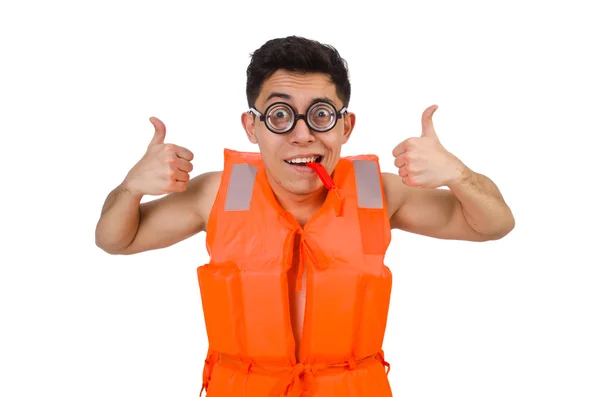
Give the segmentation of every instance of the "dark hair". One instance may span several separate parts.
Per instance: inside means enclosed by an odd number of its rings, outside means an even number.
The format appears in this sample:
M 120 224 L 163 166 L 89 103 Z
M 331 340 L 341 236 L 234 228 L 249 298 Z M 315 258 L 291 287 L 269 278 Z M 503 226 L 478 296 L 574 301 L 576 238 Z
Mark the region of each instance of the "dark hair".
M 298 36 L 290 36 L 288 37 L 269 40 L 251 55 L 251 60 L 247 70 L 246 94 L 249 107 L 253 107 L 262 87 L 263 82 L 278 70 L 285 70 L 298 73 L 323 73 L 328 75 L 336 88 L 336 92 L 346 108 L 349 104 L 351 88 L 349 80 L 347 63 L 333 46 L 324 44 Z

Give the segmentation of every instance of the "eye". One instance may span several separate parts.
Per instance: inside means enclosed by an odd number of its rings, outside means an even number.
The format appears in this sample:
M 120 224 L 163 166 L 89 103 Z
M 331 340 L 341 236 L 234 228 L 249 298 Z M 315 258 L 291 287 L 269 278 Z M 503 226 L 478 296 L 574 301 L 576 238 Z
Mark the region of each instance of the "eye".
M 268 109 L 267 117 L 267 121 L 271 127 L 276 130 L 284 130 L 288 128 L 293 121 L 293 110 L 289 106 L 282 104 L 277 104 Z
M 328 104 L 320 103 L 311 109 L 309 116 L 312 124 L 318 129 L 328 129 L 335 120 L 335 110 L 332 106 Z
M 319 118 L 329 118 L 330 116 L 330 112 L 326 109 L 318 109 L 316 113 L 316 117 Z
M 288 112 L 287 111 L 282 109 L 277 109 L 273 114 L 274 117 L 279 119 L 288 118 L 289 116 Z

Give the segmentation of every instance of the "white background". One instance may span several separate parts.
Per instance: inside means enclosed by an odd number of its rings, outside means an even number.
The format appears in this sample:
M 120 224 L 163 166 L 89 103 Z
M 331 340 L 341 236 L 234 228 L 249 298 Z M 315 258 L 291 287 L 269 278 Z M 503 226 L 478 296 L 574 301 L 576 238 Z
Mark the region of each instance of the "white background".
M 472 396 L 600 396 L 600 274 L 598 254 L 598 212 L 596 144 L 599 135 L 598 20 L 590 2 L 503 1 L 499 2 L 405 2 L 391 6 L 378 2 L 246 2 L 237 5 L 178 1 L 5 2 L 0 7 L 1 246 L 0 256 L 0 396 L 198 396 L 207 344 L 195 268 L 207 261 L 203 233 L 167 249 L 126 257 L 109 256 L 94 245 L 94 230 L 104 199 L 145 151 L 154 131 L 148 117 L 159 116 L 167 125 L 167 141 L 187 147 L 196 154 L 194 175 L 221 167 L 223 148 L 254 151 L 241 129 L 240 114 L 246 110 L 245 73 L 250 54 L 268 39 L 296 34 L 333 44 L 349 63 L 352 86 L 351 110 L 357 114 L 356 130 L 341 154 L 374 153 L 380 156 L 383 170 L 395 172 L 391 151 L 401 140 L 420 134 L 420 115 L 429 104 L 440 105 L 433 119 L 442 144 L 472 168 L 496 181 L 516 216 L 516 230 L 500 241 L 485 243 L 440 241 L 395 230 L 387 261 L 395 276 L 385 347 L 395 397 Z

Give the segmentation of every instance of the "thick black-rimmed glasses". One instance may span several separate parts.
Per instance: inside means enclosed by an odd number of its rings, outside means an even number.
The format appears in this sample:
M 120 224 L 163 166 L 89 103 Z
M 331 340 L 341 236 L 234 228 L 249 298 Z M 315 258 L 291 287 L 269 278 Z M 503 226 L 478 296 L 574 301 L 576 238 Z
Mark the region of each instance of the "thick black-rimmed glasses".
M 318 102 L 314 103 L 310 106 L 305 114 L 297 114 L 291 106 L 284 102 L 277 102 L 270 105 L 266 110 L 264 115 L 254 108 L 250 108 L 249 113 L 252 113 L 258 117 L 260 121 L 264 122 L 267 128 L 272 132 L 276 134 L 283 134 L 292 130 L 299 119 L 304 119 L 310 129 L 316 132 L 326 132 L 334 128 L 340 118 L 348 112 L 345 106 L 338 112 L 332 104 L 325 102 Z

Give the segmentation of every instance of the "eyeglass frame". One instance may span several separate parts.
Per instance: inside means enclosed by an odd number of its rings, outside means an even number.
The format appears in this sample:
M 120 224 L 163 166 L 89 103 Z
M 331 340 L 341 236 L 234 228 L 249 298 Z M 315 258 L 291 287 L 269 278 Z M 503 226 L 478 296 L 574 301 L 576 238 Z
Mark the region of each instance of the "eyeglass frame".
M 285 134 L 293 130 L 297 124 L 298 120 L 303 119 L 310 130 L 319 133 L 324 133 L 332 130 L 337 124 L 338 120 L 348 113 L 347 107 L 343 107 L 338 111 L 332 103 L 321 100 L 317 100 L 308 106 L 307 111 L 303 114 L 297 114 L 294 108 L 289 103 L 283 102 L 274 102 L 265 109 L 265 115 L 252 106 L 248 111 L 249 114 L 253 114 L 258 117 L 260 121 L 264 123 L 268 130 L 276 134 Z M 275 131 L 269 127 L 269 123 L 266 122 L 266 114 L 268 114 L 270 109 L 277 105 L 284 105 L 291 108 L 294 120 L 290 127 L 284 131 Z M 313 128 L 307 117 L 313 107 L 314 107 L 320 104 L 326 104 L 332 107 L 335 112 L 335 118 L 333 124 L 327 130 L 318 130 Z

